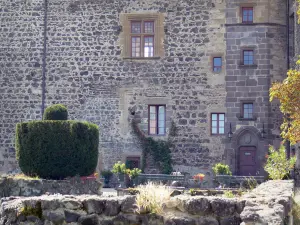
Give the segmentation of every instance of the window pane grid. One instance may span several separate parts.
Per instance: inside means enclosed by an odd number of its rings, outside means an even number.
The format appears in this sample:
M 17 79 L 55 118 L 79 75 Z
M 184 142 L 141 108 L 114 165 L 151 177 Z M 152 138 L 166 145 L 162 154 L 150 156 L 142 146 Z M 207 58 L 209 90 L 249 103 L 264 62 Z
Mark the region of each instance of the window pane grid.
M 131 24 L 131 56 L 134 57 L 154 57 L 154 21 L 132 21 Z M 150 34 L 151 36 L 148 35 Z
M 135 57 L 139 57 L 140 55 L 141 45 L 140 41 L 141 41 L 140 37 L 132 37 L 131 42 L 132 52 L 132 56 Z
M 154 33 L 154 22 L 150 21 L 146 21 L 148 22 L 144 22 L 144 32 L 147 33 Z
M 156 106 L 149 106 L 149 134 L 154 135 L 164 135 L 165 133 L 165 106 L 158 105 Z
M 243 117 L 247 119 L 249 119 L 253 118 L 253 104 L 251 103 L 247 103 L 243 104 Z
M 254 63 L 254 57 L 253 50 L 247 50 L 243 51 L 243 57 L 244 65 L 253 65 Z
M 213 71 L 216 72 L 221 72 L 222 66 L 222 58 L 220 57 L 214 57 L 213 60 Z
M 153 57 L 154 47 L 154 38 L 152 37 L 145 37 L 144 40 L 144 57 Z
M 211 116 L 211 129 L 212 127 L 211 132 L 213 134 L 224 134 L 225 132 L 225 114 L 223 113 L 213 113 Z
M 253 23 L 253 8 L 242 8 L 242 22 L 245 23 Z

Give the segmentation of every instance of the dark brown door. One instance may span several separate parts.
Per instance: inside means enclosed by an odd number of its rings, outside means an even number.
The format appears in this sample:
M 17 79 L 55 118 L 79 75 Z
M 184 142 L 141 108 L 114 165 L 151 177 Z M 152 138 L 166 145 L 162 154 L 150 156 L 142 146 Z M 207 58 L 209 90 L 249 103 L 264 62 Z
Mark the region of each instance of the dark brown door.
M 239 171 L 240 175 L 245 176 L 255 176 L 256 174 L 256 147 L 240 147 L 240 159 L 239 164 L 240 166 Z

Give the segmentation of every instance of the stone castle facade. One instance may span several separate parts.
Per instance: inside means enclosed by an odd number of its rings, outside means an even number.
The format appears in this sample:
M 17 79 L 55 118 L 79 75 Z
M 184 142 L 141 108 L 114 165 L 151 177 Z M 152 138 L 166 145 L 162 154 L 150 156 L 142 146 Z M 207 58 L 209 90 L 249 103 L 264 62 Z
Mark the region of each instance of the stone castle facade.
M 288 39 L 293 39 L 287 35 L 287 2 L 279 0 L 122 0 L 2 0 L 0 4 L 0 94 L 0 171 L 7 172 L 16 168 L 14 141 L 15 126 L 17 122 L 41 119 L 44 107 L 57 103 L 65 104 L 69 108 L 70 119 L 87 120 L 99 125 L 100 129 L 99 169 L 109 169 L 117 161 L 131 160 L 140 165 L 142 150 L 138 140 L 133 133 L 130 122 L 133 118 L 138 120 L 140 129 L 155 139 L 167 140 L 172 123 L 176 126 L 177 132 L 172 150 L 173 168 L 177 170 L 193 174 L 201 172 L 210 177 L 212 164 L 223 162 L 229 164 L 234 174 L 247 175 L 263 174 L 263 165 L 269 144 L 276 144 L 280 143 L 279 130 L 281 116 L 277 104 L 269 102 L 269 89 L 272 81 L 284 79 L 288 64 Z M 147 172 L 157 172 L 154 167 L 149 167 Z M 227 137 L 232 131 L 232 139 Z

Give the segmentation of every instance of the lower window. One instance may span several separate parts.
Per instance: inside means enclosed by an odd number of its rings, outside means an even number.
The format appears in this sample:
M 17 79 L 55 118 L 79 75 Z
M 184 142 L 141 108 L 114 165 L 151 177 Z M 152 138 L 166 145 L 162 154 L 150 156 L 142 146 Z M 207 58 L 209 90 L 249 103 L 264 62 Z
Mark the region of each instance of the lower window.
M 165 133 L 166 107 L 165 105 L 150 105 L 148 109 L 149 113 L 149 117 L 148 119 L 149 123 L 148 132 L 150 135 L 164 135 Z
M 224 134 L 225 132 L 225 114 L 223 113 L 212 113 L 211 116 L 211 134 L 215 135 L 216 134 Z

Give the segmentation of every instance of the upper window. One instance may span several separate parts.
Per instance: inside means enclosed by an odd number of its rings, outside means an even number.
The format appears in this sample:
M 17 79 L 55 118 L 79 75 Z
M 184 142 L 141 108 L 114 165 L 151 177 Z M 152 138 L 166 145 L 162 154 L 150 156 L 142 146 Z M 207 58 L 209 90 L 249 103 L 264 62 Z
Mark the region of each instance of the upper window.
M 164 31 L 163 18 L 163 14 L 158 13 L 154 13 L 148 14 L 138 13 L 140 14 L 123 14 L 121 17 L 121 21 L 123 28 L 123 36 L 122 40 L 124 44 L 122 54 L 125 58 L 129 58 L 140 59 L 159 57 L 163 56 Z
M 243 64 L 246 65 L 254 65 L 254 51 L 252 50 L 244 50 L 243 53 Z
M 253 7 L 243 7 L 242 10 L 242 22 L 245 23 L 253 23 Z
M 155 36 L 154 25 L 154 21 L 131 21 L 131 56 L 134 57 L 153 57 L 154 55 L 154 40 Z
M 221 72 L 222 68 L 222 58 L 220 57 L 214 57 L 213 60 L 213 71 L 216 72 Z
M 223 113 L 212 113 L 211 116 L 211 132 L 213 135 L 216 134 L 224 134 L 225 132 L 225 128 L 224 130 L 225 124 L 225 114 Z
M 150 135 L 164 135 L 165 133 L 166 107 L 165 105 L 150 105 L 149 108 L 149 126 L 148 130 Z
M 248 119 L 253 119 L 253 103 L 243 103 L 243 118 Z

